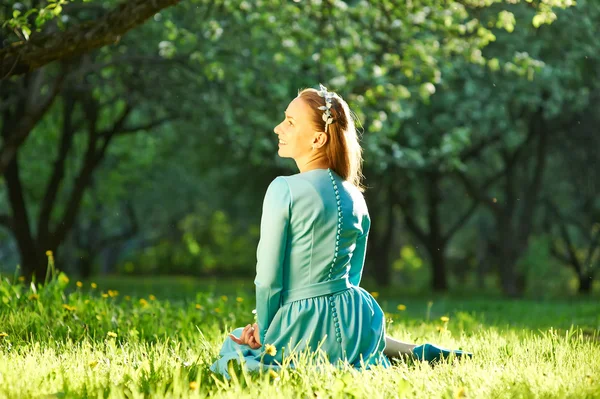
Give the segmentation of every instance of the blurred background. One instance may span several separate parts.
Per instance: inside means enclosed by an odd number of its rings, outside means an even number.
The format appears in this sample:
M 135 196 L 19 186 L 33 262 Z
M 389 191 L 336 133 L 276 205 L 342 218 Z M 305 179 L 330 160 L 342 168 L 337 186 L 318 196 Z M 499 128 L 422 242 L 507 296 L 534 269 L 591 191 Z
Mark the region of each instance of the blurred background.
M 50 250 L 58 268 L 81 280 L 109 278 L 117 286 L 170 278 L 180 281 L 238 281 L 251 287 L 254 275 L 262 201 L 267 185 L 277 176 L 298 173 L 294 160 L 279 158 L 274 128 L 282 119 L 285 108 L 301 88 L 325 85 L 345 98 L 361 122 L 366 196 L 372 221 L 364 278 L 367 288 L 411 294 L 428 292 L 539 298 L 600 295 L 600 130 L 600 2 L 589 0 L 450 0 L 446 1 L 236 0 L 169 0 L 5 1 L 0 3 L 0 273 L 45 277 Z

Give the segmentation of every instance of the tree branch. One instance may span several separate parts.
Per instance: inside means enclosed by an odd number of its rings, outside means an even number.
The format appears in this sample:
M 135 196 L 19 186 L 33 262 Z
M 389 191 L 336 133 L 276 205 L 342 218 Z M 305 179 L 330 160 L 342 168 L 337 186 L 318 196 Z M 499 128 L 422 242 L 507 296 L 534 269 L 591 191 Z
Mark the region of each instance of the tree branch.
M 63 69 L 55 81 L 48 95 L 40 101 L 38 106 L 29 110 L 18 120 L 14 120 L 14 130 L 4 137 L 4 140 L 0 149 L 0 176 L 5 170 L 14 157 L 18 149 L 25 141 L 34 127 L 45 114 L 52 104 L 60 90 L 67 74 L 67 71 Z M 8 122 L 4 121 L 5 125 Z
M 3 226 L 8 229 L 12 229 L 13 225 L 13 223 L 12 219 L 9 215 L 5 214 L 0 214 L 0 226 Z
M 129 127 L 122 128 L 117 132 L 115 134 L 120 136 L 144 130 L 150 130 L 155 127 L 159 126 L 164 123 L 172 120 L 175 117 L 170 116 L 153 121 L 146 124 Z M 106 136 L 110 132 L 103 132 L 101 136 Z
M 471 197 L 487 206 L 495 213 L 501 212 L 501 209 L 497 202 L 485 195 L 485 191 L 497 180 L 504 175 L 505 171 L 501 170 L 487 180 L 487 182 L 483 184 L 481 188 L 477 188 L 474 183 L 469 180 L 469 179 L 464 173 L 457 170 L 454 173 L 459 179 L 463 184 L 467 192 Z
M 452 226 L 443 237 L 443 241 L 448 242 L 451 238 L 464 224 L 472 215 L 479 205 L 479 201 L 474 200 L 469 208 Z
M 64 97 L 61 141 L 60 141 L 58 154 L 54 164 L 51 177 L 48 182 L 44 196 L 41 204 L 40 215 L 38 221 L 38 240 L 45 243 L 49 233 L 49 225 L 52 212 L 65 172 L 65 165 L 69 152 L 71 148 L 75 131 L 73 124 L 73 111 L 75 106 L 75 102 L 71 94 L 67 93 Z
M 24 74 L 56 60 L 75 56 L 119 41 L 122 35 L 144 22 L 162 9 L 177 4 L 179 0 L 129 0 L 124 2 L 98 20 L 80 24 L 63 32 L 32 35 L 29 40 L 14 43 L 0 50 L 0 75 L 3 79 L 15 75 Z

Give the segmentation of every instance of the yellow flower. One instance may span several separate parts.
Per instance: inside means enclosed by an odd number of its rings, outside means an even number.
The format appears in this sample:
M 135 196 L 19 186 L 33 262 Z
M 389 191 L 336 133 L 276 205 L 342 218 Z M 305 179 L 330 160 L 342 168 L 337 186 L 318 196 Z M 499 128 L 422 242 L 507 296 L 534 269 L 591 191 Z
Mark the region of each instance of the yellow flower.
M 241 297 L 237 297 L 236 300 L 237 302 L 242 303 L 244 299 Z
M 445 322 L 445 323 L 449 321 L 449 317 L 445 316 L 443 316 L 439 319 L 443 322 Z
M 274 370 L 270 369 L 269 372 L 269 376 L 274 379 L 279 377 L 279 375 Z
M 132 298 L 128 295 L 124 296 L 124 298 L 126 301 L 130 301 L 131 299 Z
M 199 304 L 197 304 L 196 303 L 195 308 L 200 310 L 203 309 L 203 306 Z
M 403 304 L 399 304 L 397 307 L 398 310 L 400 311 L 404 311 L 406 310 L 406 306 Z
M 83 287 L 83 283 L 81 281 L 77 281 L 76 284 L 76 285 L 78 288 L 82 288 Z
M 111 331 L 107 332 L 107 336 L 109 337 L 116 338 L 117 336 L 118 335 L 114 332 Z
M 227 301 L 228 299 L 229 298 L 225 295 L 222 295 L 221 298 L 223 301 Z
M 98 361 L 96 360 L 92 360 L 94 361 L 89 362 L 89 366 L 92 368 L 94 368 L 98 363 Z
M 98 288 L 97 287 L 97 284 L 94 282 L 91 283 L 91 288 L 94 289 Z
M 89 299 L 85 299 L 87 300 L 84 300 L 84 304 L 89 304 Z
M 217 306 L 214 310 L 215 312 L 220 313 L 223 311 L 218 307 Z
M 436 326 L 436 330 L 440 332 L 444 332 L 445 330 L 445 328 L 441 326 Z
M 148 306 L 148 301 L 145 299 L 144 298 L 140 298 L 139 303 L 144 307 Z
M 76 307 L 68 305 L 69 304 L 63 304 L 62 307 L 67 310 L 70 311 L 75 311 L 76 309 Z
M 150 294 L 149 297 L 150 300 L 152 301 L 156 300 L 156 297 L 154 295 Z
M 196 390 L 198 387 L 198 383 L 195 381 L 191 381 L 189 384 L 189 388 L 192 390 Z
M 464 387 L 460 387 L 455 393 L 454 397 L 457 398 L 463 398 L 467 397 L 466 391 Z
M 35 300 L 39 299 L 39 298 L 38 294 L 34 293 L 32 293 L 29 297 L 30 300 Z
M 0 338 L 2 337 L 6 337 L 9 335 L 7 333 L 3 332 L 0 333 Z
M 119 292 L 116 290 L 108 290 L 108 294 L 110 297 L 114 297 L 118 296 Z
M 371 295 L 375 298 L 377 298 L 379 296 L 379 292 L 378 292 L 374 291 L 376 292 L 371 292 Z
M 275 356 L 277 352 L 277 350 L 275 346 L 270 344 L 266 344 L 265 347 L 265 353 L 271 356 Z
M 53 252 L 50 250 L 48 250 L 45 252 L 46 256 L 51 257 L 53 256 Z
M 103 293 L 101 294 L 103 298 L 108 298 L 109 295 L 107 293 Z
M 19 282 L 23 282 L 25 281 L 25 277 L 23 276 L 19 276 L 18 279 Z
M 63 273 L 62 272 L 59 276 L 59 281 L 65 284 L 66 284 L 70 281 L 69 280 L 68 276 Z

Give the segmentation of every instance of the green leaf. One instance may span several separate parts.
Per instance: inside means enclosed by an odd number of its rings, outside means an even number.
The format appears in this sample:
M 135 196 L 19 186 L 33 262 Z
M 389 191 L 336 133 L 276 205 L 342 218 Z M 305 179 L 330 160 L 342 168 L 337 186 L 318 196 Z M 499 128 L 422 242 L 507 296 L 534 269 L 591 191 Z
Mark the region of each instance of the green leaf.
M 28 40 L 31 33 L 31 31 L 29 27 L 27 26 L 22 26 L 21 28 L 23 35 L 24 36 L 26 40 Z

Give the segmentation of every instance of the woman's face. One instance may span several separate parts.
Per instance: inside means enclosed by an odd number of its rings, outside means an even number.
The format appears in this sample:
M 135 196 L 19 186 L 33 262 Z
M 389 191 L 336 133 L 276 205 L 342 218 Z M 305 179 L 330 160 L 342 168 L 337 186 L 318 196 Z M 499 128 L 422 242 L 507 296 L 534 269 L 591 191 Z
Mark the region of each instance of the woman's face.
M 312 146 L 315 141 L 317 132 L 313 128 L 311 120 L 312 116 L 310 107 L 298 96 L 288 106 L 285 112 L 284 119 L 281 123 L 274 128 L 274 132 L 278 135 L 279 141 L 279 148 L 278 153 L 281 157 L 288 158 L 292 158 L 297 161 L 308 157 L 312 150 Z

